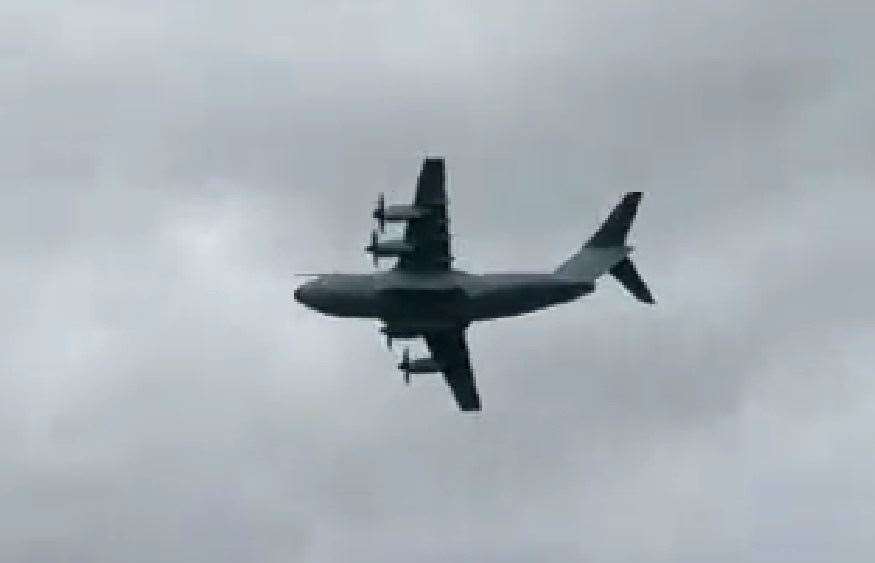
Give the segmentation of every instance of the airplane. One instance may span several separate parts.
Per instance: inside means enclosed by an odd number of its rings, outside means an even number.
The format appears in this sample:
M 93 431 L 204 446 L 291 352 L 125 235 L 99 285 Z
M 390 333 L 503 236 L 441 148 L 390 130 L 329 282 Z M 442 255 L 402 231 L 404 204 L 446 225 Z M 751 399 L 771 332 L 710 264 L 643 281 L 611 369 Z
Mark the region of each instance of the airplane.
M 466 339 L 466 330 L 472 322 L 516 316 L 574 300 L 595 291 L 595 280 L 608 272 L 642 303 L 654 304 L 654 298 L 629 257 L 633 249 L 625 242 L 641 198 L 641 192 L 627 192 L 601 226 L 580 249 L 551 272 L 475 274 L 452 268 L 444 158 L 425 158 L 420 172 L 412 205 L 386 205 L 383 194 L 379 195 L 373 217 L 382 233 L 387 223 L 405 223 L 403 238 L 382 240 L 375 229 L 365 251 L 371 254 L 375 267 L 386 257 L 398 259 L 392 269 L 369 274 L 303 274 L 315 277 L 294 290 L 294 299 L 309 308 L 324 314 L 338 317 L 371 318 L 382 321 L 381 331 L 390 349 L 394 340 L 424 338 L 430 352 L 429 357 L 411 359 L 407 348 L 398 366 L 409 385 L 411 374 L 442 374 L 461 411 L 479 411 L 482 407 L 475 380 Z

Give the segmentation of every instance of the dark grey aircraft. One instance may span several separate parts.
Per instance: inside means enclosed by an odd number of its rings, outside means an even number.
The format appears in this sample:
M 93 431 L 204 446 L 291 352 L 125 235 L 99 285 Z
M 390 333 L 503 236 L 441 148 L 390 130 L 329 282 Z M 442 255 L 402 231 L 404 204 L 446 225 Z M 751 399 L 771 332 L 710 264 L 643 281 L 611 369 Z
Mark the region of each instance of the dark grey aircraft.
M 596 279 L 609 272 L 639 301 L 653 303 L 653 298 L 629 257 L 632 248 L 626 245 L 626 238 L 641 197 L 641 192 L 628 192 L 602 225 L 578 251 L 552 272 L 473 274 L 452 268 L 443 158 L 427 158 L 422 165 L 413 205 L 386 205 L 381 193 L 373 214 L 382 232 L 386 222 L 405 222 L 403 239 L 381 241 L 375 229 L 366 251 L 372 254 L 376 266 L 381 257 L 398 258 L 393 270 L 369 274 L 320 274 L 294 291 L 295 299 L 310 308 L 328 315 L 380 319 L 390 348 L 393 340 L 423 337 L 431 353 L 429 357 L 411 359 L 406 349 L 399 367 L 407 384 L 411 374 L 442 373 L 461 411 L 476 411 L 481 409 L 465 336 L 466 329 L 473 322 L 519 315 L 575 299 L 594 291 Z

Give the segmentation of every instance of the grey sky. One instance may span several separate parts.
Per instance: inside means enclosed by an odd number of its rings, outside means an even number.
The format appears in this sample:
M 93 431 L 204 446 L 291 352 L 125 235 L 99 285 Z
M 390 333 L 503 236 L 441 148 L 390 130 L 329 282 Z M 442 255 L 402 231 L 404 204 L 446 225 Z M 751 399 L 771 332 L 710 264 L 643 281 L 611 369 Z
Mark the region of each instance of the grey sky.
M 20 2 L 0 8 L 0 323 L 0 560 L 16 562 L 458 561 L 867 562 L 875 558 L 875 432 L 871 216 L 875 203 L 874 7 L 869 2 L 550 2 L 545 8 L 523 2 L 251 2 Z M 292 271 L 369 270 L 363 251 L 376 192 L 407 200 L 424 154 L 446 156 L 457 266 L 474 270 L 551 268 L 577 248 L 625 190 L 646 192 L 633 233 L 638 265 L 659 300 L 655 309 L 639 305 L 609 279 L 584 301 L 529 317 L 475 326 L 469 339 L 486 410 L 482 416 L 459 416 L 441 381 L 424 379 L 404 388 L 374 324 L 321 318 L 291 302 Z

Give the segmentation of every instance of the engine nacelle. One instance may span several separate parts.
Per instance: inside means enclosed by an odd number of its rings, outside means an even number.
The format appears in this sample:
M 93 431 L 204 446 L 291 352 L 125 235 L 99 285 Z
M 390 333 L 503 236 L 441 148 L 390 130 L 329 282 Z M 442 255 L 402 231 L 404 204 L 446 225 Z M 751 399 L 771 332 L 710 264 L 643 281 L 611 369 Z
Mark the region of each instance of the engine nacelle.
M 403 378 L 406 384 L 410 384 L 410 374 L 416 374 L 441 373 L 442 367 L 437 361 L 430 357 L 426 357 L 411 359 L 409 353 L 409 348 L 405 348 L 401 362 L 397 366 L 403 373 Z
M 380 240 L 376 231 L 372 231 L 371 240 L 370 244 L 365 247 L 365 251 L 372 255 L 375 268 L 378 264 L 380 257 L 398 257 L 413 254 L 416 250 L 415 246 L 402 240 L 395 239 L 389 240 Z
M 411 326 L 385 326 L 380 328 L 380 332 L 386 336 L 387 347 L 391 348 L 394 339 L 414 339 L 420 336 L 423 332 L 422 328 Z
M 387 338 L 387 344 L 391 347 L 392 339 L 414 339 L 424 335 L 430 332 L 436 332 L 459 329 L 465 327 L 452 320 L 428 319 L 418 319 L 411 321 L 388 320 L 384 319 L 385 325 L 380 328 L 380 333 L 384 334 Z
M 380 193 L 378 197 L 377 204 L 373 212 L 373 216 L 378 222 L 380 232 L 384 232 L 386 222 L 401 222 L 414 220 L 422 218 L 430 214 L 431 210 L 426 207 L 421 207 L 413 205 L 394 205 L 386 206 L 385 201 L 384 194 Z

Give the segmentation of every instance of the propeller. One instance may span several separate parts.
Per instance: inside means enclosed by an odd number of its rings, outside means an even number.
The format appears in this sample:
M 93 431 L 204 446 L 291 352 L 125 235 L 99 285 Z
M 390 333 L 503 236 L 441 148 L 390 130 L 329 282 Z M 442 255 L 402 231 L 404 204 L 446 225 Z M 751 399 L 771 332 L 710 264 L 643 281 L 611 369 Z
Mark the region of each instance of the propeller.
M 380 192 L 378 195 L 377 206 L 374 215 L 378 222 L 379 229 L 381 233 L 385 232 L 385 200 L 384 193 Z
M 410 364 L 409 347 L 405 347 L 402 358 L 402 361 L 399 367 L 403 370 L 403 379 L 405 384 L 408 385 L 410 384 Z
M 370 252 L 372 255 L 373 264 L 376 269 L 379 265 L 379 257 L 377 253 L 377 249 L 379 244 L 379 240 L 377 231 L 373 230 L 371 234 L 371 241 L 370 246 L 366 247 L 366 251 Z

